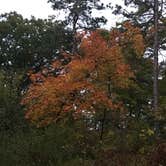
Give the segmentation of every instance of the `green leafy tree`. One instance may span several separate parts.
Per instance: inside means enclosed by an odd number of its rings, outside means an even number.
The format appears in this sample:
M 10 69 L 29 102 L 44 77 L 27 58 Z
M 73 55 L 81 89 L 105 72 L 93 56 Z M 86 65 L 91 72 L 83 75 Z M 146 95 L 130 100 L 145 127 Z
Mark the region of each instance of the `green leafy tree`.
M 24 18 L 20 15 L 15 12 L 10 13 L 2 14 L 0 17 L 0 62 L 1 68 L 12 69 L 20 68 L 25 69 L 36 65 L 37 66 L 44 63 L 48 60 L 53 58 L 57 55 L 57 51 L 60 51 L 60 48 L 63 47 L 70 50 L 70 46 L 67 44 L 70 41 L 69 34 L 64 28 L 63 24 L 59 22 L 55 22 L 51 20 L 36 19 L 33 17 L 29 20 Z
M 8 133 L 13 134 L 17 131 L 24 128 L 26 125 L 26 123 L 24 119 L 24 114 L 19 103 L 20 103 L 20 97 L 18 92 L 18 88 L 20 79 L 18 74 L 14 73 L 13 72 L 12 81 L 11 83 L 11 78 L 8 78 L 7 74 L 1 70 L 0 73 L 0 135 L 3 135 L 3 133 Z

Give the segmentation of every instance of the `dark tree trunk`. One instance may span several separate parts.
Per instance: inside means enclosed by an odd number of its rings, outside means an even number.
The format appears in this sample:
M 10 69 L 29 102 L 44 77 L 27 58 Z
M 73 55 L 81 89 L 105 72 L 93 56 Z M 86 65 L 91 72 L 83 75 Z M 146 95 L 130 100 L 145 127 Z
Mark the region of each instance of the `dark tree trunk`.
M 154 72 L 153 70 L 154 74 L 153 72 L 154 77 L 153 86 L 153 108 L 155 112 L 158 111 L 158 75 L 159 71 L 158 62 L 158 54 L 159 48 L 158 33 L 158 27 L 159 7 L 158 0 L 154 0 L 154 29 L 155 27 L 154 32 L 154 70 L 153 68 Z
M 104 108 L 103 114 L 103 118 L 101 122 L 101 127 L 100 140 L 102 141 L 103 140 L 104 128 L 105 121 L 106 117 L 106 110 Z
M 76 12 L 73 18 L 73 44 L 72 53 L 74 54 L 78 52 L 77 47 L 77 36 L 76 38 L 77 32 L 77 28 L 76 27 L 78 19 L 78 15 Z

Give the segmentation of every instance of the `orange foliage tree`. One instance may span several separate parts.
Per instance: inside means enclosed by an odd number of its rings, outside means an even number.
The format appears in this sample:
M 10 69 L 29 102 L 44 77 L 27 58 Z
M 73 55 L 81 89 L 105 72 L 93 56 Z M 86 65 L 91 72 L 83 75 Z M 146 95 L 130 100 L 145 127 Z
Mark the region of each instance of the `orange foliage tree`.
M 139 29 L 134 27 L 128 22 L 123 24 L 124 31 L 122 31 L 115 29 L 109 32 L 104 30 L 98 30 L 86 33 L 82 38 L 82 41 L 79 50 L 79 55 L 70 55 L 66 53 L 63 53 L 63 59 L 58 59 L 51 64 L 52 69 L 43 68 L 40 72 L 36 73 L 31 72 L 29 73 L 32 83 L 22 100 L 22 104 L 26 106 L 26 118 L 30 120 L 34 124 L 38 126 L 45 126 L 51 123 L 55 123 L 59 119 L 63 118 L 66 113 L 71 112 L 73 117 L 77 118 L 83 114 L 88 113 L 94 114 L 102 109 L 113 110 L 119 110 L 123 111 L 125 108 L 122 102 L 116 98 L 116 92 L 113 88 L 122 88 L 120 89 L 128 88 L 133 83 L 134 73 L 126 62 L 124 55 L 124 51 L 126 48 L 132 50 L 138 56 L 142 55 L 144 50 L 143 38 Z M 64 64 L 64 60 L 69 63 Z

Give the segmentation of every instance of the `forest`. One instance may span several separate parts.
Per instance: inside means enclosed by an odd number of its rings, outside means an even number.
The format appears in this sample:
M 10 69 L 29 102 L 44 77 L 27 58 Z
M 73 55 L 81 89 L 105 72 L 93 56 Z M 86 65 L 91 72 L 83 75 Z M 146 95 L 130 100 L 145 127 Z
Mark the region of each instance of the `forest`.
M 166 160 L 166 0 L 122 0 L 123 6 L 117 3 L 114 7 L 111 0 L 106 4 L 98 0 L 47 0 L 53 10 L 66 13 L 65 19 L 58 19 L 54 15 L 46 19 L 40 19 L 35 17 L 25 18 L 15 11 L 0 14 L 0 166 L 123 166 L 166 166 Z M 116 25 L 108 29 L 104 28 L 109 18 L 99 15 L 93 15 L 93 11 L 103 11 L 108 10 L 112 16 L 123 17 L 123 21 L 117 20 Z

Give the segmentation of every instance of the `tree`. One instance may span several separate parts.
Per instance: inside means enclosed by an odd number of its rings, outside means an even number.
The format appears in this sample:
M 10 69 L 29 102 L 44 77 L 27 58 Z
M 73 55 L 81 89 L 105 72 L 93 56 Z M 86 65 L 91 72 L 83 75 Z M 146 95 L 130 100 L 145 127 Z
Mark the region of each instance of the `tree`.
M 1 121 L 0 126 L 0 130 L 4 132 L 12 132 L 16 130 L 16 128 L 21 128 L 25 125 L 23 113 L 22 108 L 20 105 L 20 94 L 22 94 L 27 87 L 30 82 L 29 78 L 25 74 L 30 67 L 37 71 L 40 70 L 40 65 L 46 65 L 52 59 L 59 55 L 58 50 L 60 53 L 61 46 L 65 48 L 66 50 L 70 50 L 70 45 L 65 43 L 69 43 L 70 39 L 70 34 L 66 29 L 65 31 L 62 23 L 52 21 L 52 19 L 48 20 L 35 19 L 33 16 L 31 19 L 25 19 L 20 15 L 15 12 L 1 14 L 0 19 L 0 93 L 0 117 Z
M 17 131 L 24 128 L 26 125 L 23 114 L 20 104 L 20 94 L 19 96 L 18 91 L 19 81 L 20 83 L 19 75 L 15 73 L 12 78 L 12 83 L 10 78 L 7 78 L 6 73 L 2 70 L 0 70 L 0 139 L 3 134 L 4 133 L 13 134 Z
M 154 76 L 153 91 L 153 95 L 154 99 L 153 104 L 153 108 L 155 112 L 158 111 L 159 107 L 158 106 L 158 77 L 159 73 L 158 60 L 159 42 L 158 36 L 158 32 L 159 28 L 158 30 L 159 18 L 159 4 L 158 0 L 155 0 L 154 3 Z
M 162 0 L 156 0 L 152 1 L 148 0 L 142 1 L 144 0 L 126 0 L 124 5 L 131 7 L 133 4 L 136 9 L 134 11 L 130 12 L 127 11 L 122 9 L 122 7 L 117 5 L 117 9 L 115 10 L 115 14 L 122 14 L 128 19 L 132 20 L 133 23 L 141 28 L 144 34 L 144 37 L 146 41 L 146 45 L 145 58 L 148 57 L 150 60 L 153 56 L 153 97 L 152 101 L 153 109 L 155 112 L 155 114 L 158 114 L 160 107 L 158 103 L 159 99 L 158 88 L 158 79 L 160 72 L 159 67 L 160 69 L 160 65 L 158 61 L 160 54 L 164 49 L 165 51 L 165 42 L 166 44 L 165 37 L 164 33 L 165 34 L 164 30 L 165 24 L 165 12 L 166 2 Z M 157 123 L 155 123 L 155 128 L 157 128 Z
M 165 131 L 164 133 L 165 123 L 164 125 L 166 117 L 165 115 L 166 101 L 166 93 L 165 89 L 166 81 L 166 66 L 165 62 L 161 62 L 160 67 L 160 79 L 158 80 L 159 82 L 158 81 L 159 85 L 159 95 L 160 93 L 159 98 L 160 107 L 159 110 L 157 112 L 156 116 L 158 131 L 159 129 L 160 133 L 158 133 L 161 139 L 164 139 L 165 137 Z
M 106 33 L 102 30 L 98 30 L 94 32 L 89 32 L 89 36 L 84 37 L 80 47 L 80 56 L 74 56 L 72 60 L 68 60 L 69 56 L 65 52 L 63 60 L 56 61 L 52 64 L 51 75 L 47 68 L 43 68 L 43 70 L 35 74 L 34 75 L 31 71 L 30 76 L 32 83 L 21 103 L 25 104 L 27 108 L 26 118 L 38 126 L 44 126 L 63 118 L 63 115 L 67 112 L 73 112 L 73 116 L 76 118 L 84 114 L 93 114 L 99 110 L 121 110 L 125 110 L 125 107 L 122 102 L 118 99 L 118 95 L 116 89 L 124 89 L 129 87 L 134 82 L 130 79 L 134 77 L 129 65 L 125 63 L 125 60 L 123 56 L 124 49 L 126 49 L 125 45 L 130 41 L 129 49 L 134 51 L 137 56 L 140 56 L 144 47 L 143 43 L 143 39 L 139 30 L 128 23 L 125 23 L 126 32 L 122 32 L 115 30 Z M 68 61 L 67 65 L 61 65 L 64 61 Z M 133 33 L 129 33 L 132 29 Z
M 65 21 L 66 21 L 67 25 L 71 26 L 73 34 L 73 53 L 77 51 L 77 44 L 76 33 L 78 29 L 94 29 L 99 27 L 100 25 L 101 24 L 106 23 L 106 19 L 102 16 L 103 17 L 94 17 L 91 15 L 93 9 L 101 10 L 105 8 L 104 7 L 103 3 L 100 3 L 100 0 L 93 0 L 95 1 L 87 0 L 48 0 L 48 3 L 51 3 L 54 10 L 58 9 L 59 10 L 65 10 L 68 14 Z
M 65 49 L 70 50 L 70 46 L 63 43 L 69 43 L 69 38 L 70 34 L 64 28 L 63 24 L 59 22 L 53 22 L 52 20 L 48 20 L 36 19 L 33 17 L 29 20 L 24 18 L 20 15 L 15 12 L 1 14 L 0 19 L 0 67 L 7 70 L 10 69 L 26 69 L 29 67 L 35 66 L 38 67 L 53 58 L 57 56 L 57 52 L 62 48 L 59 47 L 63 46 Z

